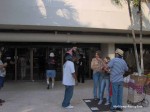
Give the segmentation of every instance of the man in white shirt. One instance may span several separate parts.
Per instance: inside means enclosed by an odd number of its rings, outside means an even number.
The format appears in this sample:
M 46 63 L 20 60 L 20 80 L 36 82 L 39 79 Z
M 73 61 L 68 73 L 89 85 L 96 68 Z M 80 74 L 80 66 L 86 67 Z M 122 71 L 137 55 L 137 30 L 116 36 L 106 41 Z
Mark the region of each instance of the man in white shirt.
M 65 58 L 66 61 L 63 66 L 63 80 L 62 82 L 64 86 L 65 84 L 65 90 L 64 99 L 62 103 L 62 107 L 69 109 L 71 109 L 74 107 L 70 105 L 70 102 L 72 98 L 73 94 L 74 87 L 76 83 L 76 79 L 75 70 L 74 63 L 72 61 L 72 57 L 71 55 L 67 55 Z

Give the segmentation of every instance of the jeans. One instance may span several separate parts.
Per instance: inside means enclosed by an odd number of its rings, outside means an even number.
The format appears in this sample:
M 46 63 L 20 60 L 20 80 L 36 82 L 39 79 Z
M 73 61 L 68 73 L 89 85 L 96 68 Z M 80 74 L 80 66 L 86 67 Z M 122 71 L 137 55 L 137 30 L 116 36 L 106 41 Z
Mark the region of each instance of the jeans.
M 5 77 L 0 76 L 0 90 L 4 85 Z
M 106 78 L 102 79 L 101 86 L 100 100 L 103 100 L 104 91 L 106 88 L 106 100 L 108 104 L 110 101 L 110 94 L 109 96 L 110 90 L 109 92 L 110 88 L 109 85 L 110 87 L 110 80 L 108 79 L 104 79 Z
M 72 98 L 73 94 L 74 86 L 65 86 L 65 90 L 64 99 L 62 103 L 62 107 L 66 107 L 70 105 L 70 102 Z
M 122 106 L 123 92 L 123 82 L 122 81 L 120 82 L 112 82 L 112 102 L 111 109 L 115 109 L 115 105 L 116 106 L 121 108 Z
M 102 73 L 98 72 L 94 72 L 93 75 L 93 80 L 94 84 L 93 91 L 94 98 L 98 98 L 96 97 L 100 98 L 100 94 L 101 86 L 100 87 L 102 78 Z M 97 94 L 97 89 L 98 91 L 98 97 Z

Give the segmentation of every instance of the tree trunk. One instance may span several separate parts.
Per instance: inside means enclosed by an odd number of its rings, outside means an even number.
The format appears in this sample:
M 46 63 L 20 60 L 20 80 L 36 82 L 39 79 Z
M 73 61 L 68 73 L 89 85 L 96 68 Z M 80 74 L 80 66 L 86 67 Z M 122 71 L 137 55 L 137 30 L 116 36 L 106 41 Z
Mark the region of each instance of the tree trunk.
M 141 75 L 141 72 L 139 64 L 138 56 L 136 42 L 135 33 L 133 27 L 133 23 L 131 11 L 130 0 L 127 0 L 128 4 L 128 8 L 129 14 L 131 25 L 132 30 L 133 42 L 135 54 L 136 62 L 138 74 Z
M 142 36 L 142 13 L 141 4 L 141 0 L 139 0 L 139 9 L 140 23 L 140 53 L 141 67 L 141 74 L 143 75 L 144 74 L 144 70 L 143 57 L 143 49 Z

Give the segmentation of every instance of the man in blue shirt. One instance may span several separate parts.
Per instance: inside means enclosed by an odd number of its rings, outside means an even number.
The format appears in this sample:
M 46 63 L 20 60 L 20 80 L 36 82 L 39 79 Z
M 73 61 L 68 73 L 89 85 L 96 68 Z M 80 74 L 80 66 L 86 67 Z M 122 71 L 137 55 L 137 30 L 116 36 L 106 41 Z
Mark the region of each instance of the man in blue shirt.
M 127 64 L 123 58 L 123 56 L 124 52 L 120 49 L 117 49 L 115 52 L 115 58 L 111 60 L 108 64 L 108 66 L 110 69 L 110 80 L 112 84 L 112 103 L 111 110 L 122 110 L 122 106 L 124 105 L 122 105 L 123 93 L 123 76 L 126 71 L 128 71 L 128 67 Z

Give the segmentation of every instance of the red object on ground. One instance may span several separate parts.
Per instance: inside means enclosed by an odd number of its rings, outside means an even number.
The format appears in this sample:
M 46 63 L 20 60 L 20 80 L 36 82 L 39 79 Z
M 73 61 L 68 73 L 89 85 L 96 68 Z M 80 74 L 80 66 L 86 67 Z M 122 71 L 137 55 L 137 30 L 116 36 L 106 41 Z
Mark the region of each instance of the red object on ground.
M 110 96 L 112 96 L 112 83 L 110 81 Z

